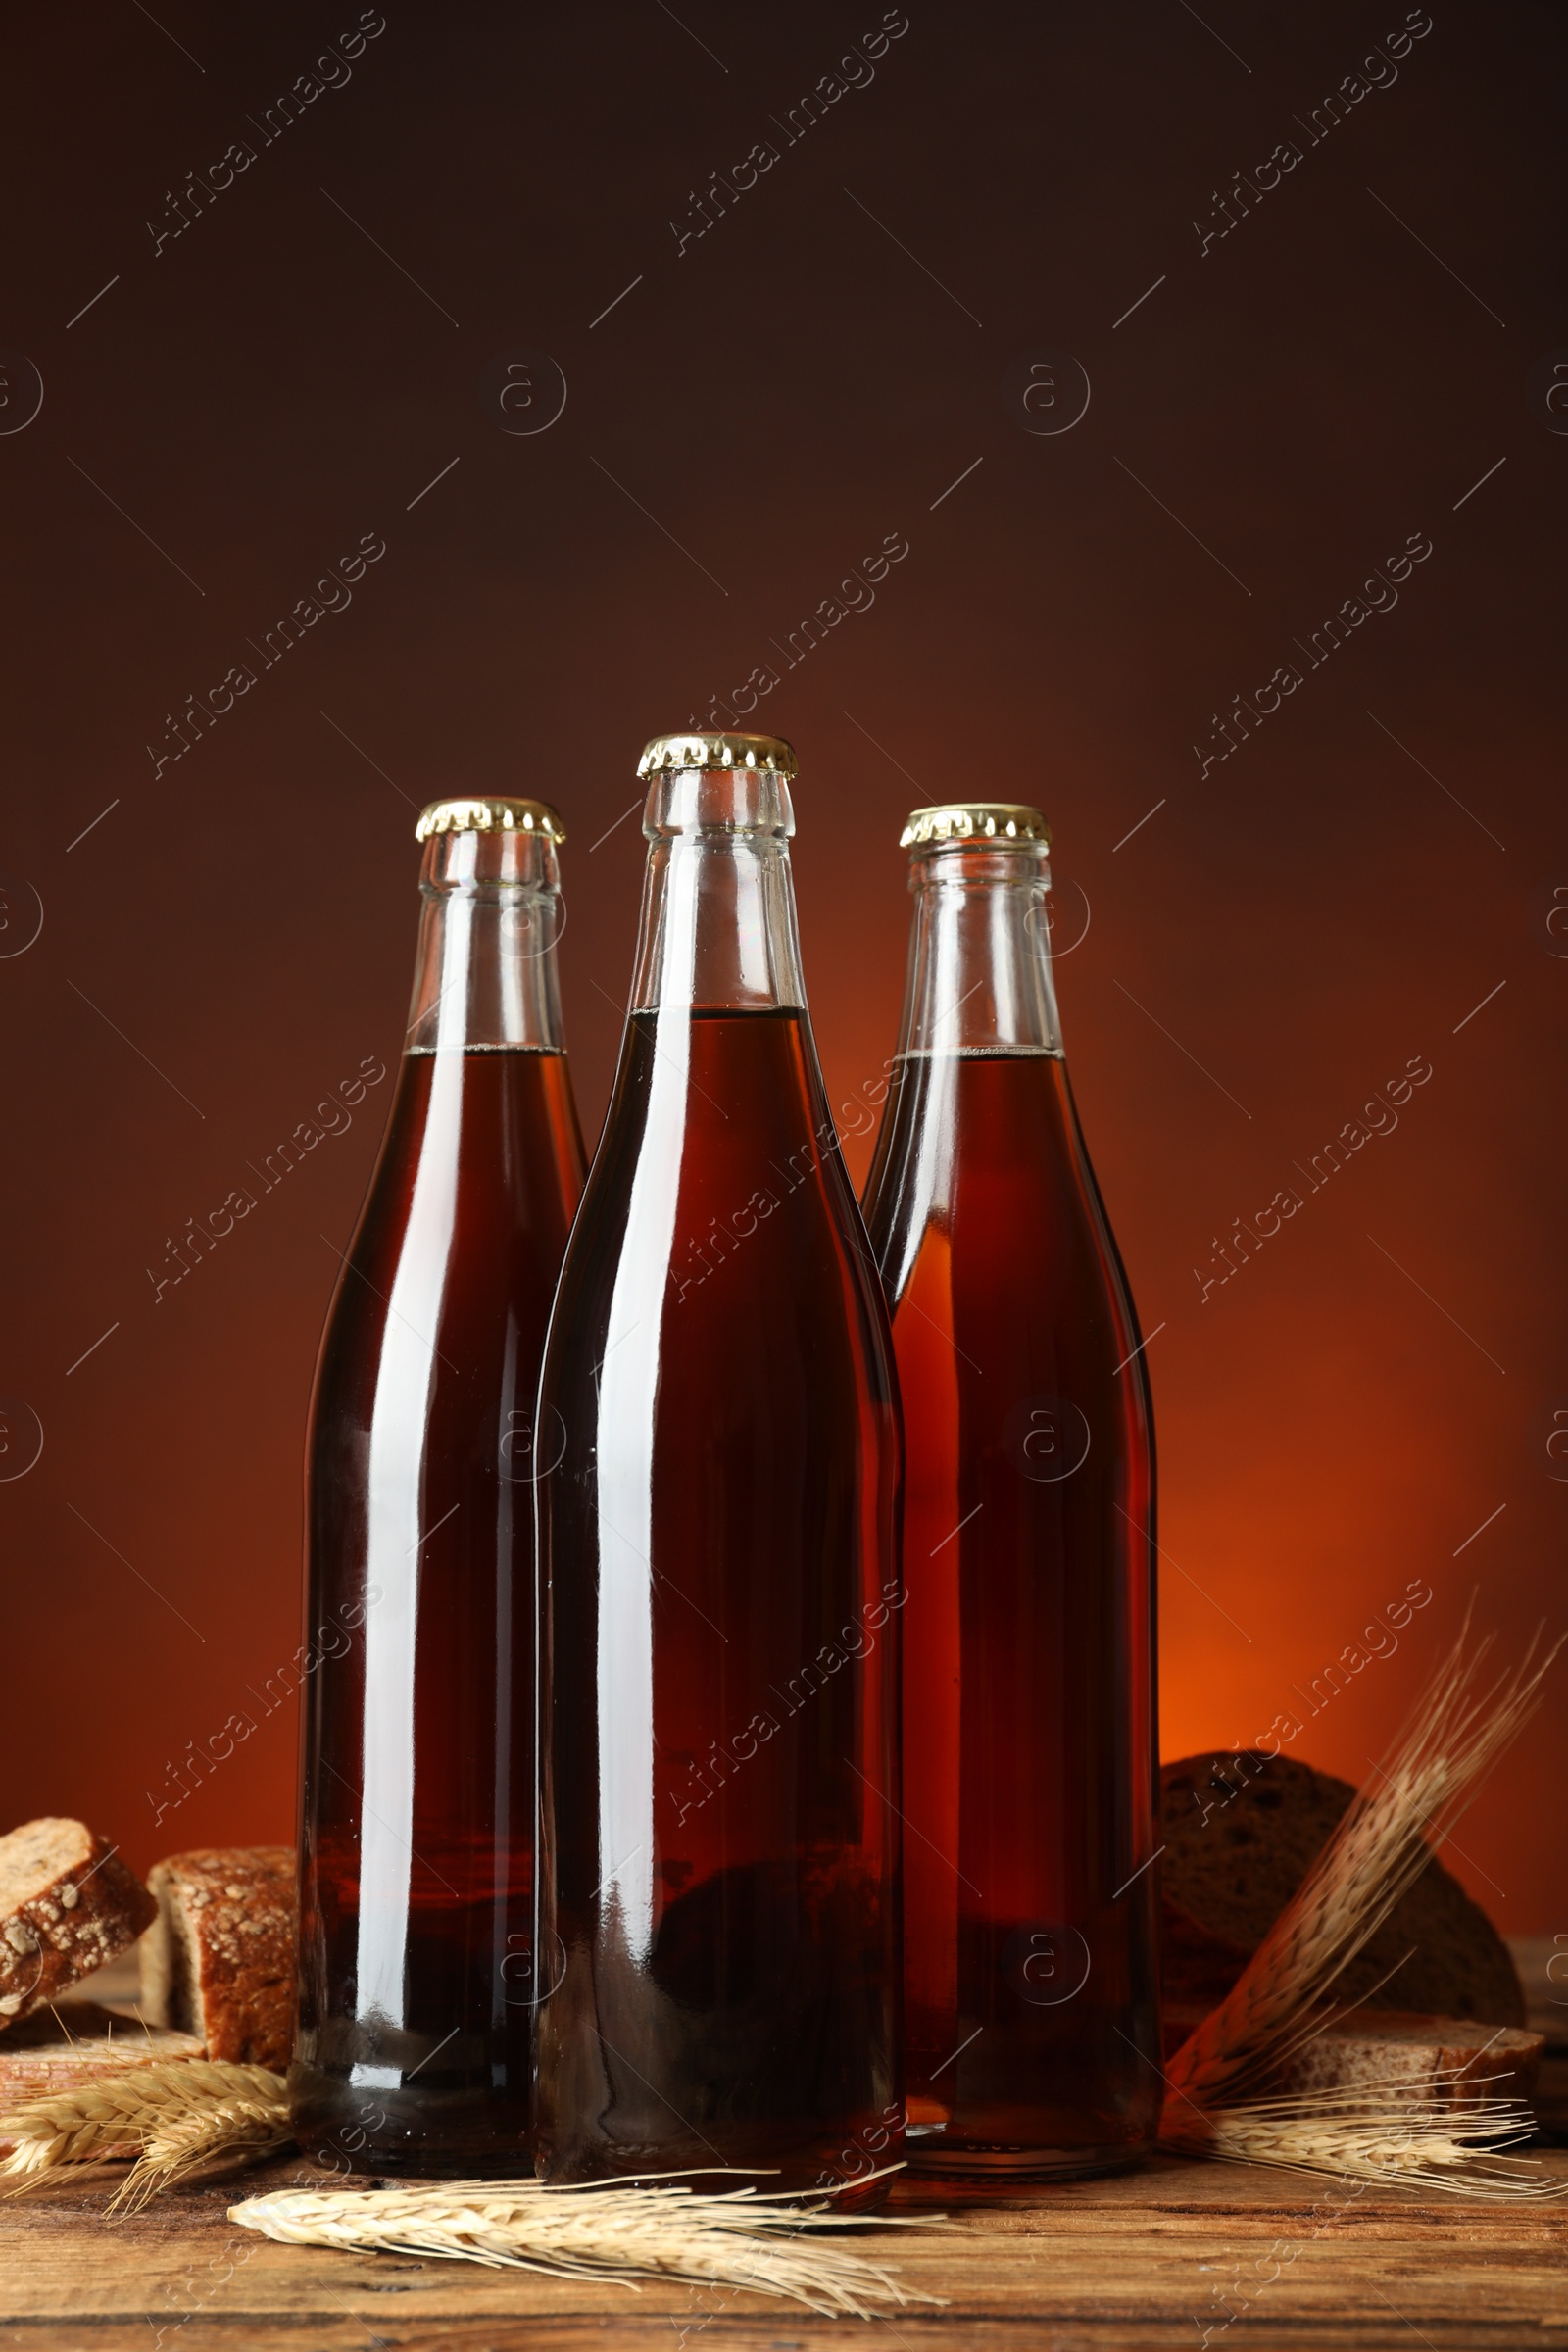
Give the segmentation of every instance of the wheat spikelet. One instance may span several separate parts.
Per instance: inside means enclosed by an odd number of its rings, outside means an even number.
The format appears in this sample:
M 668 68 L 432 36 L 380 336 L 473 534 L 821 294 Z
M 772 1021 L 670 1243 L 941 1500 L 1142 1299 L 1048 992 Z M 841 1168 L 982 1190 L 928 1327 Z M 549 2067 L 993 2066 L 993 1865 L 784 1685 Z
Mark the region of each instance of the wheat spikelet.
M 1534 1664 L 1535 1642 L 1519 1667 L 1478 1695 L 1475 1688 L 1491 1640 L 1466 1658 L 1467 1632 L 1462 1632 L 1376 1786 L 1361 1792 L 1226 1999 L 1192 2034 L 1170 2063 L 1163 2132 L 1179 2134 L 1187 2103 L 1210 2110 L 1270 2071 L 1311 2028 L 1313 2015 L 1341 1970 L 1362 1950 L 1431 1858 L 1427 1831 L 1441 1843 L 1486 1769 L 1517 1733 L 1539 1699 L 1541 1684 L 1557 1651 Z
M 148 2131 L 130 2173 L 110 2201 L 106 2211 L 137 2211 L 162 2191 L 209 2170 L 253 2163 L 292 2142 L 294 2135 L 282 2078 L 270 2076 L 268 2084 L 230 2096 Z M 265 2075 L 267 2070 L 247 2069 L 248 2074 Z
M 862 2217 L 832 2214 L 746 2188 L 710 2196 L 673 2185 L 654 2188 L 610 2182 L 559 2188 L 528 2180 L 502 2183 L 475 2181 L 382 2191 L 275 2191 L 230 2207 L 229 2220 L 284 2242 L 412 2253 L 624 2283 L 660 2278 L 739 2287 L 797 2301 L 827 2316 L 872 2317 L 875 2305 L 941 2301 L 903 2285 L 888 2269 L 842 2250 L 799 2243 L 799 2232 L 862 2226 Z M 896 2218 L 878 2215 L 875 2227 L 899 2226 Z
M 62 2097 L 30 2103 L 27 2109 L 0 2118 L 0 2136 L 15 2143 L 0 2161 L 0 2177 L 29 2182 L 33 2178 L 62 2165 L 100 2162 L 113 2155 L 129 2154 L 140 2142 L 134 2126 L 119 2111 L 98 2116 L 82 2116 L 74 2098 Z M 50 2116 L 48 2109 L 68 2111 Z
M 147 2064 L 29 2102 L 0 2118 L 0 2138 L 16 2143 L 0 2163 L 0 2178 L 17 2178 L 24 2186 L 61 2165 L 102 2161 L 110 2155 L 143 2151 L 152 2137 L 188 2126 L 194 2129 L 231 2102 L 256 2102 L 282 2111 L 283 2080 L 266 2069 L 208 2060 L 188 2060 L 175 2063 Z
M 1412 2097 L 1409 2082 L 1396 2081 L 1278 2098 L 1241 2101 L 1206 2114 L 1195 2108 L 1166 2143 L 1224 2161 L 1268 2165 L 1503 2200 L 1560 2196 L 1561 2183 L 1533 2165 L 1498 2152 L 1530 2134 L 1535 2120 L 1524 2103 L 1504 2097 L 1471 2100 L 1457 2108 L 1442 2096 L 1443 2086 L 1463 2077 L 1466 2090 L 1474 2080 L 1457 2067 L 1433 2077 L 1433 2093 Z

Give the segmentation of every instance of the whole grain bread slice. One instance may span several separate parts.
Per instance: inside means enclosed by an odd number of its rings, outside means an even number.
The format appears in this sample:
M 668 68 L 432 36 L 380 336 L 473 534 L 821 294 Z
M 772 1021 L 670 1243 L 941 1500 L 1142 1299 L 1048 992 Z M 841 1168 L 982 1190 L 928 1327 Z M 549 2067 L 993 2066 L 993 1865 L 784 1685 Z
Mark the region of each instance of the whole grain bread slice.
M 242 1849 L 200 1849 L 167 1858 L 148 1874 L 158 1912 L 141 1944 L 142 2010 L 152 2024 L 192 2033 L 204 2043 L 210 2058 L 286 2070 L 292 2053 L 297 1902 L 293 1848 L 276 1846 Z
M 1357 1793 L 1351 1785 L 1288 1756 L 1240 1751 L 1182 1758 L 1161 1768 L 1161 1808 L 1164 1998 L 1173 2008 L 1218 2005 L 1293 1894 Z M 1512 1957 L 1485 1914 L 1435 1855 L 1374 1938 L 1332 1987 L 1339 2003 L 1376 1996 L 1389 2007 L 1446 2020 L 1483 2020 L 1492 2025 L 1523 2027 L 1526 2007 Z
M 79 1820 L 43 1816 L 0 1837 L 0 2029 L 8 2029 L 127 1947 L 155 1915 L 154 1899 L 119 1857 L 117 1848 Z

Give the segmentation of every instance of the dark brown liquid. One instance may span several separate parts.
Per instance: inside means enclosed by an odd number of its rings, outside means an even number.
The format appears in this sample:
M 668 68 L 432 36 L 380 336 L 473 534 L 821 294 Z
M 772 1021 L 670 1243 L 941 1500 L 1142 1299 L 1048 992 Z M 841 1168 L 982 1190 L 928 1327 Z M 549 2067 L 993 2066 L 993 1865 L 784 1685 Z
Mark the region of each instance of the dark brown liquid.
M 317 1378 L 309 1450 L 310 1634 L 331 1654 L 304 1680 L 301 2028 L 291 2089 L 302 2144 L 374 2168 L 528 2170 L 533 1833 L 535 1818 L 531 1464 L 537 1375 L 556 1279 L 584 1166 L 565 1055 L 514 1048 L 406 1056 L 383 1149 L 327 1325 Z
M 899 1063 L 866 1197 L 870 1240 L 891 1285 L 908 1267 L 892 1315 L 906 1442 L 904 1646 L 906 2020 L 911 2155 L 965 2174 L 1093 2171 L 1129 2161 L 1152 2143 L 1158 2103 L 1153 1869 L 1153 1782 L 1152 1442 L 1138 1331 L 1058 1057 L 1002 1052 L 910 1056 Z
M 542 1390 L 542 1417 L 564 1433 L 564 1460 L 538 1488 L 552 1661 L 547 1809 L 553 1821 L 541 1940 L 559 1986 L 541 2013 L 538 2137 L 548 2176 L 566 2180 L 702 2165 L 775 2167 L 783 2188 L 855 2178 L 899 2155 L 896 1733 L 898 1431 L 884 1309 L 799 1014 L 768 1010 L 633 1016 L 600 1151 L 562 1278 Z

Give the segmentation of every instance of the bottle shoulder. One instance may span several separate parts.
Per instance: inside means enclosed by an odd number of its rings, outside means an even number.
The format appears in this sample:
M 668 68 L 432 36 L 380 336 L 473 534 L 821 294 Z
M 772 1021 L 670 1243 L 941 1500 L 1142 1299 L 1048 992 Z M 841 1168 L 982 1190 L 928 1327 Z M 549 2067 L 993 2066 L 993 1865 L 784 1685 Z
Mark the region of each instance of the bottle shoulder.
M 984 1051 L 898 1056 L 865 1196 L 865 1220 L 878 1241 L 937 1214 L 951 1231 L 996 1219 L 1058 1221 L 1086 1199 L 1099 1200 L 1063 1059 L 1057 1053 Z
M 657 1348 L 667 1368 L 707 1357 L 720 1377 L 724 1361 L 772 1351 L 783 1365 L 845 1347 L 867 1357 L 873 1380 L 889 1354 L 885 1312 L 875 1270 L 799 1014 L 788 1012 L 715 1015 L 673 1024 L 633 1016 L 606 1123 L 566 1258 L 552 1327 L 550 1357 L 564 1375 L 598 1359 L 605 1348 Z
M 509 1049 L 457 1056 L 406 1054 L 379 1152 L 350 1242 L 338 1254 L 339 1272 L 323 1335 L 318 1383 L 332 1370 L 344 1378 L 374 1357 L 394 1317 L 420 1334 L 442 1361 L 441 1332 L 457 1324 L 472 1338 L 516 1322 L 543 1321 L 582 1186 L 583 1154 L 564 1055 Z
M 1015 1317 L 1085 1312 L 1108 1327 L 1129 1327 L 1132 1312 L 1125 1277 L 1075 1109 L 1064 1062 L 1059 1055 L 1002 1054 L 908 1057 L 896 1080 L 866 1195 L 866 1220 L 896 1320 L 921 1266 L 948 1291 L 1007 1305 Z

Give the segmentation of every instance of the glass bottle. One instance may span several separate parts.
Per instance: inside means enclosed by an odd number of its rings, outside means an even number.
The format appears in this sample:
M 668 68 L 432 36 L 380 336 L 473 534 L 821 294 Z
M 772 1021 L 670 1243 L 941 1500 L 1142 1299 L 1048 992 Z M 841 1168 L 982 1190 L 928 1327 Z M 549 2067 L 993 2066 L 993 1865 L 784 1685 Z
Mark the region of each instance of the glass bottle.
M 1004 2180 L 1104 2172 L 1132 2162 L 1153 2143 L 1159 2104 L 1156 1953 L 1153 1451 L 1151 1401 L 1133 1304 L 1080 1131 L 1060 1041 L 1048 937 L 1049 832 L 1038 810 L 1004 804 L 916 809 L 906 827 L 914 908 L 902 1033 L 865 1196 L 866 1222 L 890 1302 L 906 1440 L 903 1681 L 906 2083 L 910 2162 L 958 2176 Z
M 791 750 L 771 738 L 705 734 L 658 739 L 644 753 L 648 860 L 630 1010 L 610 1109 L 563 1271 L 547 1348 L 539 1414 L 561 1458 L 536 1478 L 545 1672 L 537 2142 L 546 2178 L 567 2181 L 691 2167 L 775 2168 L 771 2187 L 852 2180 L 896 2157 L 900 2138 L 897 1757 L 899 1421 L 886 1310 L 827 1107 L 802 985 L 789 859 Z
M 461 2173 L 530 2170 L 532 1841 L 536 1816 L 531 1472 L 538 1367 L 557 1275 L 583 1179 L 583 1153 L 563 1038 L 555 953 L 562 919 L 556 811 L 528 799 L 471 799 L 436 803 L 422 813 L 421 919 L 411 1022 L 381 1152 L 329 1309 L 314 1389 L 307 1454 L 308 1607 L 303 1710 L 299 2035 L 290 2090 L 300 2144 L 343 2168 Z

